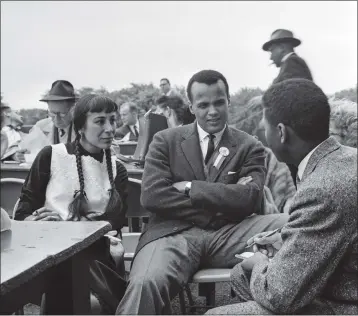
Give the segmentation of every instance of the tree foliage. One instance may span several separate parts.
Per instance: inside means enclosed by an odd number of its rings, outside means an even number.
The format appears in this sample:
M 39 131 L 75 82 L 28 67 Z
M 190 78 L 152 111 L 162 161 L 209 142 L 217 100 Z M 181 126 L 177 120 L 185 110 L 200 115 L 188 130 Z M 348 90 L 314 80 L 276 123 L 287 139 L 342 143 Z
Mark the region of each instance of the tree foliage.
M 138 106 L 140 115 L 143 115 L 151 106 L 150 101 L 153 101 L 160 96 L 160 90 L 152 84 L 132 83 L 129 86 L 119 90 L 109 91 L 103 86 L 98 88 L 88 87 L 82 87 L 76 90 L 79 97 L 88 94 L 93 93 L 107 96 L 113 99 L 119 106 L 126 102 L 133 102 Z M 262 115 L 262 110 L 253 103 L 248 102 L 254 97 L 262 95 L 265 92 L 259 88 L 245 87 L 230 95 L 231 105 L 229 109 L 229 124 L 237 128 L 250 132 L 257 125 L 259 120 Z M 47 111 L 40 109 L 20 109 L 19 114 L 23 117 L 25 125 L 32 125 L 38 120 L 47 117 Z M 336 98 L 341 99 L 345 98 L 357 103 L 357 86 L 354 88 L 346 89 L 333 94 Z M 175 86 L 174 88 L 182 97 L 185 103 L 189 105 L 185 86 Z M 1 102 L 4 103 L 2 93 L 1 95 Z M 44 95 L 48 92 L 47 90 Z

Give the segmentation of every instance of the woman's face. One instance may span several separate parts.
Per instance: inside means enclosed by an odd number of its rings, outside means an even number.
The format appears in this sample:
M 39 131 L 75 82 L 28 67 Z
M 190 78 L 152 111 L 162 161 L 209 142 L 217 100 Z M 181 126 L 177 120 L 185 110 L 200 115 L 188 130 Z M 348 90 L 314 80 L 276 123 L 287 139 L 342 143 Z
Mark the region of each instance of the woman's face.
M 98 152 L 110 148 L 114 137 L 116 126 L 116 112 L 107 113 L 103 112 L 95 113 L 89 112 L 87 115 L 87 119 L 84 127 L 80 130 L 81 136 L 81 144 L 87 151 L 92 152 Z

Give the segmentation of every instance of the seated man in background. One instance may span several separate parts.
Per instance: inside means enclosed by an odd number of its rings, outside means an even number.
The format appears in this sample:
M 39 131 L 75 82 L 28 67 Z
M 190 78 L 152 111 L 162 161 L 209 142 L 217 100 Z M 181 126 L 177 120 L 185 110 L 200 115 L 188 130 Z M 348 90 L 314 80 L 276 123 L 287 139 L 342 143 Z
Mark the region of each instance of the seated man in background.
M 71 142 L 75 140 L 75 134 L 72 123 L 73 111 L 74 106 L 77 99 L 73 86 L 70 82 L 63 80 L 58 80 L 53 83 L 48 94 L 39 101 L 47 102 L 49 117 L 41 120 L 36 123 L 30 131 L 29 134 L 38 130 L 42 131 L 50 144 L 67 143 Z M 14 159 L 20 162 L 25 162 L 24 153 L 38 154 L 32 152 L 31 148 L 21 149 L 21 142 L 20 145 L 20 150 L 14 155 Z
M 228 82 L 222 74 L 213 70 L 204 70 L 195 74 L 188 83 L 187 92 L 190 103 L 190 109 L 197 119 L 194 123 L 161 131 L 155 134 L 147 155 L 143 175 L 141 200 L 142 206 L 152 213 L 146 230 L 140 238 L 130 273 L 128 288 L 115 313 L 122 315 L 135 314 L 167 314 L 171 312 L 170 302 L 190 279 L 199 268 L 232 268 L 237 262 L 235 254 L 244 251 L 247 240 L 258 232 L 282 227 L 287 220 L 287 214 L 255 215 L 261 212 L 265 170 L 264 164 L 265 156 L 264 149 L 260 142 L 246 133 L 227 126 L 230 98 Z
M 248 240 L 248 244 L 254 241 L 260 245 L 254 247 L 255 254 L 234 267 L 231 277 L 232 286 L 242 303 L 216 308 L 206 314 L 259 314 L 322 314 L 358 314 L 358 271 L 357 186 L 357 152 L 354 148 L 343 146 L 334 138 L 329 136 L 330 107 L 326 96 L 321 89 L 310 80 L 302 79 L 291 79 L 272 85 L 263 96 L 264 122 L 267 142 L 279 160 L 298 166 L 297 182 L 298 188 L 291 205 L 289 221 L 281 230 L 270 237 L 264 237 L 260 234 Z
M 10 117 L 10 123 L 2 129 L 7 135 L 9 143 L 9 147 L 10 147 L 17 144 L 21 141 L 22 137 L 22 134 L 20 133 L 21 129 L 22 124 L 23 126 L 23 121 L 20 115 L 14 112 L 11 112 Z
M 136 105 L 130 102 L 126 102 L 120 106 L 119 114 L 123 124 L 122 126 L 116 129 L 115 138 L 124 141 L 138 141 L 139 132 L 138 109 Z
M 341 144 L 352 147 L 357 148 L 357 132 L 358 128 L 357 107 L 357 103 L 344 99 L 330 99 L 329 101 L 331 108 L 330 133 L 330 135 L 335 137 Z

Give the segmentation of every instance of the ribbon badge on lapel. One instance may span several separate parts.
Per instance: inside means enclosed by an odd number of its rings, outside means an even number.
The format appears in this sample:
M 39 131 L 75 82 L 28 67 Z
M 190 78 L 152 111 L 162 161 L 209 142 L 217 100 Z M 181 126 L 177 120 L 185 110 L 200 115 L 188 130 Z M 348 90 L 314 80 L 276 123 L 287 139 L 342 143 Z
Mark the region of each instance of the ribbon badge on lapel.
M 229 151 L 228 148 L 225 147 L 221 147 L 219 150 L 219 154 L 216 159 L 213 166 L 218 169 L 220 169 L 221 166 L 226 157 L 229 155 Z

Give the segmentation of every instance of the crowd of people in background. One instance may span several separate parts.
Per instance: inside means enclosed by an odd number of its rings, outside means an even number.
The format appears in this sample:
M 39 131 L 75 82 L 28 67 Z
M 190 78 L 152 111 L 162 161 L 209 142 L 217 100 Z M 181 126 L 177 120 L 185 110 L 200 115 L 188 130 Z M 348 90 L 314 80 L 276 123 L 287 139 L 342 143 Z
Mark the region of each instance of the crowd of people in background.
M 247 106 L 254 114 L 234 126 L 229 126 L 230 91 L 225 75 L 213 70 L 202 70 L 192 76 L 187 85 L 188 104 L 165 77 L 159 80 L 161 95 L 148 101 L 148 111 L 142 117 L 136 104 L 132 102 L 117 104 L 109 98 L 101 95 L 86 95 L 78 99 L 72 84 L 64 79 L 55 81 L 47 95 L 41 99 L 48 106 L 48 118 L 38 121 L 26 136 L 21 132 L 22 118 L 5 105 L 1 106 L 1 159 L 24 163 L 28 154 L 34 155 L 29 174 L 22 189 L 15 219 L 28 221 L 105 220 L 111 223 L 113 231 L 107 235 L 110 242 L 107 253 L 99 255 L 97 262 L 91 262 L 91 278 L 92 306 L 97 312 L 109 314 L 154 314 L 171 313 L 170 302 L 199 268 L 233 268 L 231 283 L 240 303 L 208 310 L 208 314 L 337 314 L 357 313 L 357 242 L 357 104 L 347 100 L 329 99 L 315 83 L 309 66 L 293 49 L 302 43 L 288 30 L 280 29 L 272 33 L 270 40 L 261 48 L 269 53 L 273 63 L 280 68 L 279 73 L 265 93 L 250 100 Z M 168 128 L 155 134 L 145 158 L 142 186 L 141 205 L 151 213 L 149 222 L 140 239 L 128 279 L 124 275 L 123 250 L 120 240 L 126 212 L 128 175 L 124 164 L 116 158 L 111 149 L 113 141 L 138 142 L 145 122 L 152 114 L 166 118 Z M 43 134 L 42 147 L 24 148 L 23 139 L 39 131 Z M 235 254 L 243 252 L 252 242 L 254 255 L 238 264 Z M 269 239 L 262 234 L 277 230 Z

